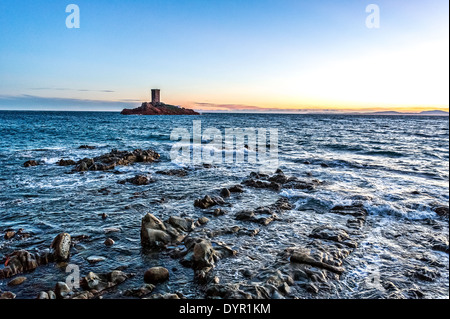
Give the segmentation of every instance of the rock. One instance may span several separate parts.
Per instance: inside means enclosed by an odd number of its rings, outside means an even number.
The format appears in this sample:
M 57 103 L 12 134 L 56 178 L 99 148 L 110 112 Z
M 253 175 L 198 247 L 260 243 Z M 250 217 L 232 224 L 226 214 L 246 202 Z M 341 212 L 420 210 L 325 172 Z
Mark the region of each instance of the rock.
M 133 289 L 129 289 L 124 292 L 125 297 L 126 296 L 141 297 L 149 294 L 154 290 L 155 286 L 151 284 L 145 284 L 145 285 L 139 288 Z
M 59 166 L 71 166 L 76 165 L 76 162 L 72 160 L 69 159 L 69 160 L 60 159 L 56 164 Z
M 47 294 L 49 297 L 49 299 L 54 300 L 56 299 L 56 294 L 52 291 L 51 290 L 47 292 Z
M 154 182 L 153 180 L 148 178 L 147 176 L 141 175 L 136 175 L 135 177 L 119 181 L 117 182 L 120 184 L 130 183 L 138 186 L 147 185 Z
M 120 151 L 113 149 L 111 152 L 94 158 L 86 158 L 78 161 L 73 171 L 77 172 L 92 171 L 105 171 L 114 169 L 117 166 L 124 166 L 131 165 L 135 163 L 146 163 L 153 162 L 159 159 L 160 155 L 156 152 L 152 150 L 143 150 L 137 149 L 131 152 L 125 151 Z
M 244 191 L 243 187 L 240 185 L 236 185 L 232 186 L 230 189 L 229 187 L 229 192 L 234 193 L 243 193 Z
M 106 234 L 110 233 L 121 232 L 121 228 L 117 227 L 106 227 L 108 228 L 104 228 L 103 230 L 105 233 Z
M 253 220 L 255 218 L 255 214 L 254 211 L 250 210 L 244 210 L 239 212 L 235 215 L 235 219 L 238 220 Z
M 108 216 L 106 213 L 102 213 L 102 215 L 101 216 L 103 220 L 106 220 Z
M 16 235 L 15 231 L 11 231 L 13 230 L 9 231 L 6 231 L 4 237 L 5 240 L 8 240 L 12 238 Z
M 71 291 L 71 290 L 68 285 L 64 282 L 58 282 L 55 287 L 55 294 L 58 299 L 63 299 L 69 295 Z
M 418 269 L 413 275 L 420 280 L 432 282 L 436 280 L 437 277 L 439 277 L 439 273 L 426 267 L 425 267 Z
M 89 263 L 93 264 L 106 260 L 106 258 L 102 256 L 90 256 L 86 259 Z
M 215 250 L 214 250 L 210 241 L 205 239 L 199 238 L 187 238 L 185 241 L 187 252 L 183 259 L 180 261 L 183 265 L 194 269 L 195 270 L 202 270 L 205 268 L 210 268 L 214 267 L 215 261 L 219 259 Z
M 230 190 L 226 188 L 223 188 L 220 192 L 220 196 L 224 198 L 227 198 L 231 196 Z
M 141 225 L 141 243 L 143 246 L 154 247 L 159 247 L 163 246 L 171 241 L 171 236 L 167 233 L 167 229 L 165 225 L 157 218 L 153 214 L 148 213 L 143 217 Z
M 166 268 L 162 267 L 154 267 L 147 270 L 144 275 L 144 280 L 146 283 L 155 284 L 163 282 L 169 279 L 169 272 Z
M 344 206 L 340 206 L 340 205 L 333 207 L 330 211 L 330 213 L 338 214 L 343 215 L 348 215 L 350 216 L 363 218 L 365 219 L 368 213 L 367 212 L 362 204 L 353 204 L 355 205 Z
M 70 255 L 71 240 L 71 236 L 67 233 L 62 233 L 58 235 L 57 235 L 53 241 L 50 247 L 54 250 L 54 256 L 57 261 L 65 261 L 69 259 Z
M 0 292 L 0 300 L 3 299 L 15 299 L 16 297 L 16 295 L 14 293 L 10 292 Z
M 111 246 L 115 244 L 115 241 L 113 239 L 109 238 L 107 238 L 104 243 L 106 246 Z
M 127 274 L 119 270 L 115 270 L 109 273 L 98 274 L 91 272 L 86 276 L 82 279 L 80 283 L 82 288 L 89 291 L 95 295 L 106 289 L 113 287 L 122 283 L 129 278 L 133 276 L 133 274 Z
M 198 220 L 199 224 L 202 225 L 203 225 L 209 222 L 209 219 L 206 217 L 200 217 Z
M 194 207 L 199 207 L 197 208 L 206 209 L 219 204 L 214 200 L 208 195 L 206 195 L 203 199 L 199 199 L 195 200 L 194 205 Z
M 12 280 L 8 282 L 8 286 L 16 286 L 21 284 L 27 280 L 27 278 L 22 276 L 21 277 L 17 277 Z
M 143 102 L 141 106 L 137 108 L 131 109 L 123 109 L 121 113 L 123 115 L 200 115 L 200 114 L 191 109 L 189 109 L 182 107 L 167 104 L 160 102 L 155 102 Z
M 315 252 L 309 249 L 306 248 L 302 249 L 298 249 L 290 256 L 290 262 L 307 264 L 312 266 L 322 268 L 338 274 L 341 274 L 346 270 L 341 266 L 342 262 L 334 258 L 330 254 L 323 252 L 317 251 Z
M 228 213 L 228 212 L 222 209 L 218 208 L 216 209 L 215 210 L 211 212 L 207 212 L 207 213 L 212 215 L 216 217 L 224 215 Z
M 170 169 L 172 170 L 162 171 L 157 171 L 156 174 L 158 174 L 170 176 L 184 177 L 188 175 L 188 171 L 184 169 Z
M 186 232 L 190 232 L 191 231 L 195 228 L 193 220 L 188 218 L 183 218 L 175 216 L 171 216 L 168 222 L 174 227 L 178 229 L 180 229 Z
M 282 186 L 279 184 L 275 182 L 261 181 L 262 180 L 247 179 L 242 182 L 243 185 L 255 188 L 270 189 L 277 191 L 281 190 Z
M 334 227 L 330 225 L 322 225 L 312 230 L 312 231 L 309 237 L 313 238 L 329 240 L 340 243 L 342 243 L 350 247 L 355 248 L 357 246 L 356 242 L 350 240 L 348 233 L 343 229 Z
M 174 294 L 170 293 L 163 294 L 157 293 L 159 294 L 154 294 L 150 296 L 147 298 L 145 299 L 180 299 L 180 296 L 178 294 Z
M 40 164 L 37 161 L 33 160 L 28 160 L 30 161 L 26 161 L 23 165 L 24 167 L 28 167 L 37 166 Z
M 5 267 L 2 269 L 0 269 L 0 279 L 9 278 L 17 274 L 34 270 L 40 265 L 47 264 L 48 262 L 53 260 L 53 255 L 46 251 L 43 251 L 39 253 L 32 254 L 27 251 L 23 250 L 15 251 L 10 255 L 9 255 L 5 262 Z
M 447 206 L 441 206 L 434 209 L 434 211 L 440 216 L 445 218 L 449 218 L 449 207 Z
M 87 149 L 92 150 L 97 148 L 94 146 L 85 145 L 81 145 L 80 147 L 79 145 L 79 149 Z
M 37 299 L 50 299 L 48 293 L 43 291 L 42 291 L 38 294 Z

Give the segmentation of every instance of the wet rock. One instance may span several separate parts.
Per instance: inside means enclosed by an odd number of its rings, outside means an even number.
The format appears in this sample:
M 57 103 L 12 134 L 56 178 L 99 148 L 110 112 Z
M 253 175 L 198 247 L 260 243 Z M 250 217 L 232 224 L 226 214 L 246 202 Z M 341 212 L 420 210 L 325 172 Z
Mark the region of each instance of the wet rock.
M 243 193 L 244 191 L 243 187 L 240 185 L 235 185 L 231 187 L 230 186 L 229 191 L 232 193 Z
M 353 204 L 355 205 L 343 206 L 339 205 L 334 207 L 330 210 L 330 213 L 338 214 L 343 215 L 347 215 L 359 218 L 363 218 L 365 219 L 367 215 L 367 212 L 362 204 Z
M 188 171 L 184 169 L 170 169 L 172 170 L 160 171 L 155 172 L 158 174 L 170 176 L 184 177 L 188 175 Z
M 91 272 L 81 280 L 80 284 L 83 289 L 89 291 L 95 295 L 106 289 L 108 289 L 120 284 L 127 280 L 129 278 L 133 276 L 133 274 L 127 274 L 119 270 L 115 270 L 109 273 L 98 274 Z
M 239 212 L 235 215 L 235 219 L 237 220 L 241 220 L 258 223 L 266 226 L 278 218 L 278 216 L 271 210 L 268 208 L 262 207 L 252 211 L 254 210 L 244 210 Z
M 9 278 L 13 276 L 24 272 L 28 272 L 36 269 L 39 265 L 43 265 L 53 260 L 53 254 L 51 254 L 47 251 L 43 251 L 38 253 L 31 253 L 27 251 L 23 250 L 19 250 L 14 252 L 8 256 L 3 269 L 0 269 L 0 279 Z
M 195 227 L 194 222 L 192 219 L 188 218 L 184 218 L 175 216 L 171 216 L 168 221 L 172 226 L 178 229 L 180 229 L 186 232 L 188 232 L 192 231 Z
M 263 181 L 261 180 L 247 179 L 242 182 L 243 185 L 255 188 L 266 189 L 271 189 L 277 191 L 281 190 L 282 187 L 281 184 L 274 182 Z
M 5 299 L 15 299 L 16 297 L 16 295 L 14 293 L 10 292 L 0 292 L 0 300 Z
M 131 152 L 127 151 L 123 151 L 113 150 L 109 153 L 93 158 L 86 158 L 78 161 L 74 169 L 75 172 L 92 171 L 102 171 L 111 170 L 118 166 L 124 166 L 131 165 L 135 163 L 140 163 L 145 162 L 147 163 L 156 161 L 160 158 L 159 154 L 152 150 L 142 150 L 138 149 Z
M 198 223 L 201 225 L 203 225 L 209 222 L 209 219 L 206 217 L 201 217 L 198 219 Z
M 161 294 L 157 293 L 159 294 L 154 294 L 144 299 L 180 299 L 179 295 L 177 294 L 168 293 L 164 294 Z
M 227 211 L 220 208 L 218 208 L 213 211 L 207 212 L 207 214 L 210 214 L 216 217 L 224 215 L 228 213 Z
M 437 213 L 436 214 L 440 216 L 448 219 L 449 217 L 449 207 L 447 206 L 439 206 L 441 207 L 437 207 L 433 210 Z
M 68 285 L 64 282 L 58 282 L 55 287 L 54 292 L 55 290 L 55 294 L 58 299 L 63 299 L 67 297 L 70 294 L 71 290 Z
M 154 267 L 147 270 L 144 275 L 144 280 L 146 283 L 155 284 L 163 282 L 169 279 L 169 272 L 166 268 L 162 267 Z
M 85 145 L 81 145 L 80 147 L 79 145 L 79 149 L 85 149 L 92 150 L 97 148 L 94 146 Z
M 33 160 L 28 160 L 30 161 L 26 161 L 23 165 L 25 167 L 30 167 L 37 166 L 40 164 L 37 161 Z
M 423 267 L 414 272 L 413 276 L 414 275 L 417 278 L 421 280 L 426 281 L 432 282 L 436 280 L 437 277 L 439 277 L 439 273 L 438 272 L 428 268 L 429 267 Z
M 139 186 L 147 185 L 154 182 L 155 181 L 151 179 L 146 176 L 142 175 L 136 175 L 135 177 L 123 180 L 118 181 L 119 184 L 131 183 L 132 184 Z
M 69 259 L 70 255 L 71 240 L 71 236 L 67 233 L 62 233 L 58 235 L 57 235 L 53 241 L 50 247 L 54 250 L 53 251 L 54 256 L 57 261 L 65 261 Z
M 225 188 L 223 188 L 220 192 L 220 196 L 223 198 L 227 198 L 231 196 L 231 193 L 229 189 Z
M 8 282 L 8 286 L 16 286 L 20 285 L 27 280 L 27 278 L 22 276 L 18 277 L 17 277 L 12 280 Z
M 115 242 L 113 239 L 109 238 L 107 238 L 104 243 L 104 245 L 108 246 L 112 246 L 116 243 Z
M 191 268 L 195 270 L 201 270 L 205 268 L 210 268 L 214 267 L 215 263 L 218 259 L 217 253 L 213 248 L 212 243 L 208 240 L 200 238 L 187 238 L 185 241 L 187 252 L 183 259 L 180 262 L 185 266 Z
M 324 269 L 338 274 L 342 274 L 345 270 L 342 266 L 342 261 L 333 257 L 332 255 L 326 252 L 319 251 L 306 248 L 302 249 L 298 249 L 291 254 L 290 260 L 291 262 L 298 263 L 306 264 Z
M 49 299 L 54 300 L 56 299 L 56 293 L 55 295 L 54 291 L 50 290 L 51 291 L 47 291 L 47 296 L 48 294 Z
M 151 284 L 145 284 L 145 285 L 139 288 L 131 289 L 126 290 L 124 293 L 125 296 L 140 297 L 138 298 L 145 296 L 149 294 L 154 290 L 155 286 Z
M 40 300 L 46 299 L 50 299 L 48 293 L 44 291 L 42 291 L 38 294 L 37 299 L 42 299 Z
M 343 229 L 331 226 L 332 225 L 323 225 L 313 229 L 309 237 L 313 238 L 329 240 L 340 243 L 342 243 L 352 248 L 356 248 L 357 244 L 351 240 L 347 232 Z
M 212 198 L 208 195 L 206 195 L 203 199 L 199 199 L 195 200 L 194 205 L 194 207 L 197 207 L 202 209 L 206 209 L 216 205 L 224 205 L 226 204 L 222 198 L 220 197 L 216 197 Z
M 102 213 L 102 215 L 101 216 L 103 220 L 106 220 L 108 216 L 106 213 Z
M 75 161 L 68 159 L 70 160 L 60 159 L 56 164 L 59 166 L 71 166 L 76 165 L 76 162 Z
M 106 258 L 102 256 L 88 256 L 86 260 L 91 264 L 95 264 L 103 261 L 107 259 Z
M 6 231 L 4 237 L 5 240 L 8 240 L 13 238 L 16 234 L 16 232 L 11 230 L 10 231 Z
M 163 222 L 161 221 L 152 214 L 148 213 L 142 220 L 141 229 L 141 245 L 149 247 L 162 247 L 169 243 L 172 239 L 172 238 L 167 231 L 167 229 Z

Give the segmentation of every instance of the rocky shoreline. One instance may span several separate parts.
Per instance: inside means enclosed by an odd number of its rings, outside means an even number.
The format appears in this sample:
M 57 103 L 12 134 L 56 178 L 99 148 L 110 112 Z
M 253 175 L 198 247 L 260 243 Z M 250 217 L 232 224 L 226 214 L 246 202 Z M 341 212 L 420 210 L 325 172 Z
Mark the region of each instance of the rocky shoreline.
M 276 260 L 269 269 L 256 273 L 248 269 L 235 269 L 248 279 L 223 283 L 217 266 L 229 259 L 240 258 L 241 251 L 235 249 L 221 240 L 222 236 L 244 236 L 250 240 L 257 238 L 261 231 L 276 223 L 284 223 L 289 228 L 289 222 L 284 216 L 295 208 L 288 198 L 277 195 L 278 199 L 271 204 L 230 213 L 231 199 L 245 201 L 245 194 L 249 188 L 277 194 L 283 190 L 299 189 L 311 193 L 325 183 L 312 178 L 304 179 L 287 175 L 280 169 L 270 175 L 253 172 L 239 184 L 229 186 L 203 194 L 192 203 L 200 216 L 195 219 L 179 215 L 172 215 L 164 221 L 150 211 L 140 218 L 140 243 L 144 252 L 151 254 L 166 254 L 193 273 L 193 281 L 201 287 L 202 294 L 196 298 L 257 299 L 273 299 L 294 298 L 293 290 L 304 290 L 311 298 L 323 291 L 331 291 L 346 273 L 346 262 L 365 239 L 371 223 L 371 216 L 360 202 L 332 207 L 326 214 L 335 217 L 332 223 L 319 223 L 305 237 L 305 246 L 292 245 L 279 250 Z M 55 282 L 52 290 L 40 291 L 35 298 L 42 299 L 88 299 L 101 298 L 113 290 L 121 289 L 121 284 L 134 277 L 142 278 L 141 285 L 123 290 L 121 294 L 127 298 L 176 299 L 186 298 L 180 291 L 154 292 L 157 287 L 174 279 L 177 273 L 162 264 L 150 268 L 141 274 L 127 273 L 125 269 L 114 269 L 106 273 L 89 272 L 81 278 L 80 288 L 71 289 L 65 282 Z M 45 250 L 31 252 L 24 249 L 15 251 L 3 257 L 1 261 L 4 265 L 0 270 L 0 280 L 8 280 L 7 286 L 16 287 L 33 277 L 33 271 L 53 263 L 67 263 L 77 254 L 76 243 L 86 240 L 88 236 L 73 237 L 64 232 L 59 234 Z M 72 167 L 71 174 L 85 174 L 92 171 L 114 171 L 117 166 L 128 166 L 137 163 L 153 163 L 159 161 L 160 156 L 155 150 L 138 150 L 130 151 L 113 150 L 100 156 L 80 160 L 62 159 L 56 165 Z M 420 289 L 385 279 L 380 283 L 388 298 L 421 298 L 423 294 Z M 420 282 L 434 282 L 440 275 L 437 268 L 416 266 L 408 276 Z M 430 249 L 449 254 L 448 237 L 430 239 Z M 143 175 L 137 175 L 133 178 L 119 181 L 120 185 L 130 183 L 139 187 L 148 185 L 154 180 Z M 189 174 L 186 169 L 158 171 L 157 174 L 173 178 L 183 178 Z M 209 228 L 210 223 L 223 217 L 241 224 Z M 6 229 L 4 233 L 5 240 L 27 236 L 23 230 Z M 436 206 L 436 217 L 448 221 L 448 206 Z M 0 299 L 10 299 L 16 297 L 12 291 L 0 291 Z M 31 170 L 40 162 L 31 160 L 23 165 Z M 111 237 L 104 241 L 104 246 L 114 246 L 115 242 Z M 94 256 L 88 262 L 95 263 L 103 260 Z M 119 229 L 108 228 L 107 233 L 114 233 Z M 105 213 L 99 221 L 109 218 Z

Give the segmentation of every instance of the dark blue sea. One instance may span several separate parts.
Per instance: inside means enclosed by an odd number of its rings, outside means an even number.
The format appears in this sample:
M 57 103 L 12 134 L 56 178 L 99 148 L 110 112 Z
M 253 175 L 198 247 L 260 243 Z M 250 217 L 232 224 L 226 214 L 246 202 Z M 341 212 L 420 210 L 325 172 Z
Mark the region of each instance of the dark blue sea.
M 261 114 L 206 114 L 199 116 L 123 116 L 118 113 L 96 112 L 38 112 L 0 111 L 0 260 L 5 261 L 8 255 L 17 250 L 37 251 L 47 248 L 58 233 L 67 232 L 73 236 L 86 235 L 88 239 L 75 243 L 72 248 L 70 263 L 79 265 L 82 277 L 89 272 L 104 273 L 118 267 L 136 275 L 102 297 L 107 298 L 124 298 L 124 290 L 141 287 L 145 270 L 154 266 L 163 266 L 170 270 L 170 280 L 157 286 L 153 293 L 178 293 L 188 298 L 205 298 L 205 288 L 194 279 L 193 270 L 185 267 L 166 250 L 148 252 L 141 247 L 140 236 L 141 218 L 149 212 L 163 220 L 175 215 L 195 219 L 206 215 L 211 221 L 196 230 L 198 236 L 202 236 L 203 229 L 220 230 L 235 226 L 248 229 L 259 228 L 260 232 L 253 237 L 224 233 L 213 239 L 225 243 L 237 252 L 236 256 L 220 259 L 213 270 L 222 285 L 238 284 L 242 286 L 267 283 L 267 275 L 279 271 L 284 277 L 289 275 L 283 253 L 289 248 L 306 246 L 311 240 L 309 233 L 318 226 L 340 224 L 341 217 L 328 213 L 333 206 L 361 203 L 368 212 L 367 221 L 358 238 L 358 245 L 344 261 L 345 272 L 339 278 L 318 280 L 316 292 L 300 277 L 292 278 L 289 292 L 284 293 L 284 298 L 449 298 L 448 217 L 437 215 L 435 208 L 449 206 L 449 117 Z M 283 189 L 278 191 L 245 187 L 245 192 L 226 199 L 230 204 L 227 215 L 212 217 L 193 206 L 194 200 L 209 194 L 216 194 L 222 188 L 241 183 L 250 173 L 262 169 L 257 164 L 246 161 L 238 163 L 218 163 L 208 166 L 172 161 L 169 155 L 175 142 L 169 138 L 174 129 L 180 128 L 192 133 L 194 120 L 201 121 L 202 131 L 211 126 L 224 134 L 227 128 L 272 128 L 278 131 L 277 164 L 263 169 L 271 174 L 279 167 L 286 175 L 308 180 L 317 179 L 321 184 L 314 189 Z M 55 165 L 61 159 L 81 160 L 108 153 L 112 150 L 152 149 L 161 154 L 159 162 L 118 166 L 114 172 L 95 171 L 71 173 L 72 168 Z M 28 278 L 23 284 L 15 287 L 6 286 L 10 279 L 0 280 L 0 291 L 12 291 L 19 298 L 36 298 L 39 292 L 51 290 L 58 281 L 64 281 L 67 276 L 64 265 L 51 263 L 23 275 Z M 232 217 L 239 211 L 272 204 L 280 198 L 287 198 L 295 207 L 267 226 L 250 224 Z M 143 186 L 116 183 L 139 174 L 151 177 L 156 182 Z M 8 230 L 22 229 L 31 235 L 26 238 L 3 239 L 3 234 Z M 186 168 L 189 174 L 184 177 L 161 175 L 156 171 Z M 102 256 L 104 260 L 94 265 L 86 261 L 89 256 Z M 27 160 L 36 160 L 41 164 L 32 168 L 22 166 Z M 235 151 L 247 154 L 258 150 L 245 147 Z M 116 241 L 112 247 L 106 247 L 103 242 L 109 237 Z M 437 243 L 447 247 L 447 251 L 433 249 Z M 96 149 L 79 149 L 81 145 L 93 145 Z M 208 149 L 207 138 L 203 140 L 203 148 Z M 429 277 L 417 275 L 428 270 Z M 109 216 L 104 220 L 100 217 L 104 212 Z M 118 231 L 108 232 L 112 227 Z

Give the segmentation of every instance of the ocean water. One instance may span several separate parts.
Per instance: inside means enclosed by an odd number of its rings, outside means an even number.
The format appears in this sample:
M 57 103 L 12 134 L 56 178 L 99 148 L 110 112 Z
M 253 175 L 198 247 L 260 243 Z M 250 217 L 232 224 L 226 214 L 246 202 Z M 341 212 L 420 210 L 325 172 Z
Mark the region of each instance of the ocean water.
M 432 208 L 449 205 L 449 117 L 240 114 L 206 114 L 199 116 L 123 116 L 117 113 L 73 112 L 24 112 L 0 111 L 0 236 L 8 229 L 23 229 L 33 235 L 28 238 L 7 240 L 0 238 L 0 260 L 17 249 L 37 250 L 47 248 L 58 233 L 67 232 L 73 236 L 88 235 L 89 239 L 76 244 L 72 250 L 71 263 L 79 266 L 82 276 L 90 271 L 107 272 L 120 266 L 137 275 L 104 297 L 119 298 L 125 289 L 142 286 L 144 270 L 153 266 L 163 266 L 171 270 L 171 281 L 158 286 L 154 292 L 180 292 L 189 298 L 204 298 L 204 289 L 193 280 L 193 270 L 184 267 L 166 251 L 150 252 L 142 249 L 140 243 L 140 220 L 148 211 L 163 220 L 174 215 L 195 218 L 206 216 L 211 220 L 205 227 L 214 231 L 235 225 L 250 228 L 256 228 L 232 217 L 238 211 L 271 204 L 281 197 L 288 198 L 296 207 L 268 226 L 257 226 L 261 231 L 256 237 L 224 235 L 216 239 L 226 243 L 238 252 L 237 256 L 219 260 L 214 271 L 223 284 L 251 282 L 241 271 L 248 269 L 256 273 L 277 269 L 283 250 L 293 246 L 300 247 L 309 241 L 308 235 L 315 226 L 338 223 L 338 217 L 328 213 L 333 206 L 361 202 L 369 213 L 359 245 L 345 261 L 346 270 L 339 280 L 329 281 L 329 288 L 312 294 L 300 285 L 294 285 L 289 298 L 388 298 L 390 294 L 382 288 L 368 284 L 370 278 L 383 282 L 397 280 L 396 285 L 408 296 L 408 292 L 420 291 L 424 298 L 449 298 L 449 253 L 432 250 L 432 243 L 437 240 L 448 244 L 448 220 L 438 216 Z M 262 189 L 245 188 L 245 193 L 232 196 L 228 201 L 232 204 L 227 215 L 214 218 L 193 206 L 194 200 L 208 194 L 216 194 L 223 187 L 238 184 L 259 167 L 252 163 L 221 163 L 209 168 L 170 161 L 170 152 L 175 142 L 169 139 L 174 128 L 184 128 L 192 132 L 193 120 L 201 120 L 202 128 L 214 127 L 225 133 L 225 128 L 273 128 L 278 130 L 278 167 L 287 175 L 323 182 L 314 191 L 285 189 L 279 192 Z M 121 174 L 109 172 L 92 172 L 68 174 L 72 168 L 55 165 L 60 158 L 77 160 L 107 153 L 112 149 L 131 150 L 154 148 L 161 156 L 161 161 L 116 168 Z M 0 281 L 0 290 L 11 290 L 20 298 L 35 298 L 39 291 L 52 289 L 56 282 L 65 280 L 67 275 L 62 267 L 50 263 L 27 275 L 28 280 L 19 287 L 6 287 L 8 280 Z M 146 186 L 123 185 L 116 182 L 138 174 L 149 174 L 156 182 Z M 411 277 L 411 272 L 424 267 L 438 274 L 432 282 Z M 181 167 L 189 169 L 188 177 L 159 175 L 156 171 Z M 92 265 L 85 260 L 93 255 L 106 257 L 105 261 Z M 23 162 L 36 159 L 42 165 L 25 168 Z M 102 244 L 110 236 L 117 243 L 108 249 Z M 111 227 L 120 228 L 119 232 L 106 234 L 105 229 Z M 80 145 L 96 146 L 93 150 L 79 149 Z M 99 217 L 103 213 L 109 214 L 106 221 Z M 240 149 L 244 154 L 253 150 Z

